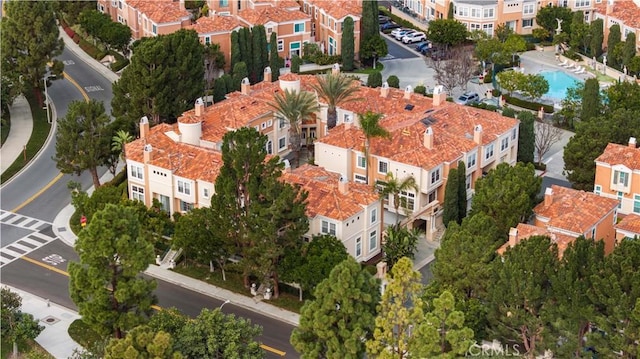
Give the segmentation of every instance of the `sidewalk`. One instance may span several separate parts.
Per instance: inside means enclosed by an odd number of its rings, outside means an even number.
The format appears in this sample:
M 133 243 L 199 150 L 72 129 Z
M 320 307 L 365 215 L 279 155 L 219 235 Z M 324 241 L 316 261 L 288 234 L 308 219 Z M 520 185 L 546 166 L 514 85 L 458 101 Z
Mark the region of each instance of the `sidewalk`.
M 110 81 L 114 82 L 118 80 L 119 76 L 97 60 L 90 56 L 79 47 L 67 34 L 62 27 L 59 26 L 60 37 L 63 39 L 66 49 L 68 49 L 80 58 L 97 72 Z
M 24 96 L 20 95 L 15 99 L 13 104 L 9 109 L 11 121 L 10 131 L 6 141 L 0 149 L 0 173 L 2 173 L 12 165 L 17 159 L 23 155 L 23 151 L 30 138 L 33 128 L 33 120 L 29 104 Z

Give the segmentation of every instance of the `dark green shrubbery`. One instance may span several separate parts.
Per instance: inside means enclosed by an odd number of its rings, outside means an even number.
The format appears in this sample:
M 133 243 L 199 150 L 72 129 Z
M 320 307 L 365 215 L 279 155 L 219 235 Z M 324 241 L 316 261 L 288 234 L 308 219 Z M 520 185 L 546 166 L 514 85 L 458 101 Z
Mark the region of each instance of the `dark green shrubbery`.
M 515 106 L 535 111 L 539 111 L 542 106 L 545 113 L 553 113 L 554 109 L 552 105 L 546 105 L 517 98 L 506 95 L 504 95 L 506 102 Z
M 424 97 L 426 94 L 426 90 L 427 90 L 425 86 L 423 85 L 417 85 L 414 89 L 414 93 L 422 94 Z

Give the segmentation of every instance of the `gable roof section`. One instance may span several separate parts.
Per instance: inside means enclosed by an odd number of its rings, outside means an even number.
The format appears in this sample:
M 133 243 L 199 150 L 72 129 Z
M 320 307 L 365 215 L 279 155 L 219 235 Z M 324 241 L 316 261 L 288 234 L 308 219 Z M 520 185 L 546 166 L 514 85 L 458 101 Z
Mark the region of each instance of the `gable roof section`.
M 558 250 L 558 254 L 561 259 L 564 252 L 567 248 L 577 237 L 567 235 L 560 233 L 555 233 L 550 231 L 546 228 L 534 226 L 529 224 L 519 223 L 516 228 L 517 230 L 517 241 L 516 245 L 529 238 L 535 236 L 546 236 L 550 238 L 552 242 L 557 244 Z M 511 246 L 509 242 L 507 242 L 497 250 L 498 255 L 503 255 Z
M 617 229 L 628 232 L 634 233 L 640 237 L 640 215 L 633 214 L 629 214 L 624 217 L 615 227 Z
M 299 185 L 309 193 L 307 207 L 307 215 L 311 218 L 318 216 L 322 216 L 328 218 L 343 221 L 363 211 L 363 207 L 379 201 L 379 197 L 372 187 L 367 185 L 348 181 L 346 194 L 339 191 L 339 186 L 340 174 L 330 172 L 321 167 L 305 164 L 289 172 L 285 171 L 282 176 L 283 180 L 289 183 Z
M 588 231 L 618 206 L 618 200 L 610 198 L 603 197 L 591 192 L 582 191 L 555 185 L 551 185 L 553 193 L 551 203 L 547 205 L 544 201 L 535 207 L 534 212 L 536 216 L 548 218 L 547 226 L 569 231 L 581 235 Z
M 311 17 L 303 12 L 298 10 L 288 10 L 283 7 L 262 6 L 256 9 L 243 9 L 238 13 L 238 17 L 253 25 L 264 24 L 271 22 L 281 23 L 295 21 L 306 21 L 311 19 Z
M 195 30 L 198 34 L 221 33 L 227 32 L 231 32 L 239 27 L 244 27 L 242 23 L 234 16 L 226 16 L 212 15 L 214 16 L 202 17 L 196 21 L 196 23 L 187 28 Z
M 166 23 L 178 22 L 186 18 L 190 17 L 190 13 L 186 10 L 182 10 L 179 3 L 168 0 L 156 0 L 152 1 L 146 0 L 128 0 L 127 4 L 146 16 L 158 25 Z
M 323 10 L 326 14 L 330 16 L 336 20 L 341 20 L 349 15 L 360 18 L 362 15 L 362 6 L 361 1 L 347 0 L 335 0 L 331 1 L 321 0 L 310 0 L 307 2 L 318 8 Z
M 618 0 L 613 3 L 612 10 L 609 15 L 609 16 L 617 19 L 624 23 L 626 26 L 638 29 L 640 26 L 640 7 L 633 2 L 635 1 L 623 0 Z M 595 8 L 597 12 L 603 15 L 606 15 L 607 1 L 603 1 L 600 3 L 596 3 Z
M 612 166 L 617 165 L 623 165 L 632 170 L 640 170 L 640 148 L 633 148 L 626 145 L 617 144 L 613 143 L 609 143 L 602 154 L 594 160 L 598 162 L 606 163 Z

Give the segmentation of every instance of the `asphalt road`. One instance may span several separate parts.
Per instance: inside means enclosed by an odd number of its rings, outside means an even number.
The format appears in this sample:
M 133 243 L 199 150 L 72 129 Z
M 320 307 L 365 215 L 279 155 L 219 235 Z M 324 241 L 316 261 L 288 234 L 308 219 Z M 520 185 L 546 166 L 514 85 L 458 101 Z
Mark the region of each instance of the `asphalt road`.
M 388 35 L 380 33 L 387 44 L 388 50 L 388 55 L 379 60 L 382 61 L 397 59 L 409 59 L 416 58 L 422 56 L 417 52 L 414 49 L 417 44 L 408 44 L 406 45 L 401 42 L 394 39 Z

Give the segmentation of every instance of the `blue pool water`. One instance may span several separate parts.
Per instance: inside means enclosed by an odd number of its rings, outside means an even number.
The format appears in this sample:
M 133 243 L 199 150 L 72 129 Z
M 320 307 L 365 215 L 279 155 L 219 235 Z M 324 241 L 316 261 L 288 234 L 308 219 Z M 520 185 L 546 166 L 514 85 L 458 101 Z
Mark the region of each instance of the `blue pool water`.
M 557 70 L 555 71 L 543 71 L 539 73 L 548 81 L 549 85 L 549 91 L 545 95 L 545 97 L 561 100 L 566 97 L 567 89 L 570 87 L 574 87 L 581 81 L 578 79 L 562 71 Z

